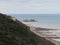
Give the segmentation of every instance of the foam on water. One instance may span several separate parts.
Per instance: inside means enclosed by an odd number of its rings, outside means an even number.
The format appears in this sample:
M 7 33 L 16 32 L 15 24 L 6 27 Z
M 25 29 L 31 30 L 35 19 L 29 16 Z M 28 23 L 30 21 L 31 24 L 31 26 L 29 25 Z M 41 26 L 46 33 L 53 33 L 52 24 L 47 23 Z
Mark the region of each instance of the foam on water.
M 47 28 L 56 29 L 60 29 L 59 27 L 53 25 L 52 27 L 52 25 L 48 25 L 42 24 L 35 22 L 22 22 L 25 24 L 30 25 L 36 27 Z

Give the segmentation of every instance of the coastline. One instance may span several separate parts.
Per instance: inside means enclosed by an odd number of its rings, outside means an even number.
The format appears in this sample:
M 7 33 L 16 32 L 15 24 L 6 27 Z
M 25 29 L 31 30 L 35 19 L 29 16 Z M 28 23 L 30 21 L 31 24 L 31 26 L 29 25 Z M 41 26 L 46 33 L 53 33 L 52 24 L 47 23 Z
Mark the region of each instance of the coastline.
M 59 30 L 60 28 L 58 28 L 51 26 L 43 25 L 36 22 L 26 22 L 20 21 L 23 23 L 29 26 L 37 27 L 38 28 L 42 28 L 51 29 L 55 29 Z
M 48 31 L 49 30 L 48 34 L 51 32 L 53 32 L 54 33 L 54 31 L 57 31 L 58 29 L 54 29 L 54 28 L 46 28 L 44 27 L 44 28 L 38 26 L 40 26 L 35 25 L 28 22 L 27 23 L 23 22 L 24 24 L 26 24 L 27 26 L 29 26 L 31 31 L 34 33 L 39 36 L 38 36 L 43 37 L 47 40 L 48 40 L 54 43 L 54 44 L 56 44 L 56 45 L 60 45 L 60 42 L 59 41 L 52 38 L 53 36 L 52 37 L 49 37 L 49 35 L 43 34 L 43 33 L 47 33 L 46 31 Z M 43 33 L 41 33 L 41 30 L 44 30 L 42 31 Z M 54 37 L 57 37 L 57 36 L 54 36 Z M 43 31 L 45 31 L 45 32 L 43 32 Z M 45 31 L 45 30 L 47 30 Z M 53 30 L 53 31 L 52 31 Z M 40 31 L 40 32 L 39 31 Z
M 29 26 L 31 31 L 37 35 L 44 38 L 49 41 L 50 41 L 56 45 L 60 45 L 60 42 L 56 41 L 57 40 L 52 40 L 52 39 L 47 37 L 47 36 L 40 33 L 40 34 L 35 31 L 36 27 L 30 26 Z

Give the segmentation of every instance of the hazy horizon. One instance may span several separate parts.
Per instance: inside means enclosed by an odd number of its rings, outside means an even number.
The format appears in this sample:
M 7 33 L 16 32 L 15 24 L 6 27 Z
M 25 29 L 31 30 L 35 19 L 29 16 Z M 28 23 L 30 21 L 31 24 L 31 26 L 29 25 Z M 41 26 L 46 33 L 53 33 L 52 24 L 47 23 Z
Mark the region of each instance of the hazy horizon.
M 60 0 L 0 0 L 0 12 L 2 13 L 9 14 L 13 13 L 14 15 L 16 13 L 17 14 L 21 13 L 19 14 L 60 14 Z

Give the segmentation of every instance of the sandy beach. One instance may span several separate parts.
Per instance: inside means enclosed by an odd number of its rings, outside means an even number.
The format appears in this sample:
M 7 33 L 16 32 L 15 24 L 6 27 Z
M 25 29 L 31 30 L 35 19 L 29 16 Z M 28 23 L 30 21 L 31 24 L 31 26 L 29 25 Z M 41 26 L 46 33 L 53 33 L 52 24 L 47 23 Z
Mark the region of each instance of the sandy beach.
M 37 35 L 41 37 L 44 37 L 45 39 L 50 41 L 56 44 L 56 45 L 60 45 L 60 36 L 59 33 L 60 35 L 60 30 L 59 29 L 49 28 L 44 28 L 40 27 L 35 24 L 35 25 L 31 23 L 27 22 L 28 23 L 22 22 L 31 28 L 30 29 L 30 30 Z

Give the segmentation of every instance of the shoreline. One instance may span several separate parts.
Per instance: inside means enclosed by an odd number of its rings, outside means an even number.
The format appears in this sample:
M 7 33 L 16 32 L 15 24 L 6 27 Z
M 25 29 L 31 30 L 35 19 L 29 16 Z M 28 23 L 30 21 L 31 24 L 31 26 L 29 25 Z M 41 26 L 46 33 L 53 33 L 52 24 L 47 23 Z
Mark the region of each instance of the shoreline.
M 43 25 L 42 25 L 35 22 L 23 22 L 23 21 L 21 22 L 27 25 L 27 26 L 31 26 L 39 28 L 49 29 L 60 30 L 60 28 L 58 28 L 51 26 L 53 27 L 49 26 L 51 27 Z
M 47 40 L 48 40 L 57 45 L 60 45 L 60 42 L 57 40 L 50 38 L 46 35 L 42 33 L 41 33 L 36 32 L 42 30 L 45 31 L 50 31 L 53 32 L 58 30 L 59 29 L 49 28 L 38 27 L 31 24 L 27 24 L 30 22 L 26 23 L 22 22 L 31 28 L 30 29 L 30 30 L 37 35 L 41 37 L 43 37 Z M 47 32 L 49 33 L 51 32 Z M 53 30 L 54 31 L 52 31 L 52 30 Z M 45 32 L 44 31 L 44 33 L 45 33 Z
M 40 33 L 40 34 L 33 30 L 37 29 L 35 28 L 37 27 L 29 26 L 31 31 L 37 35 L 41 37 L 43 37 L 47 40 L 50 41 L 56 45 L 60 45 L 60 42 L 57 41 L 50 38 L 46 37 L 46 35 L 44 35 Z

